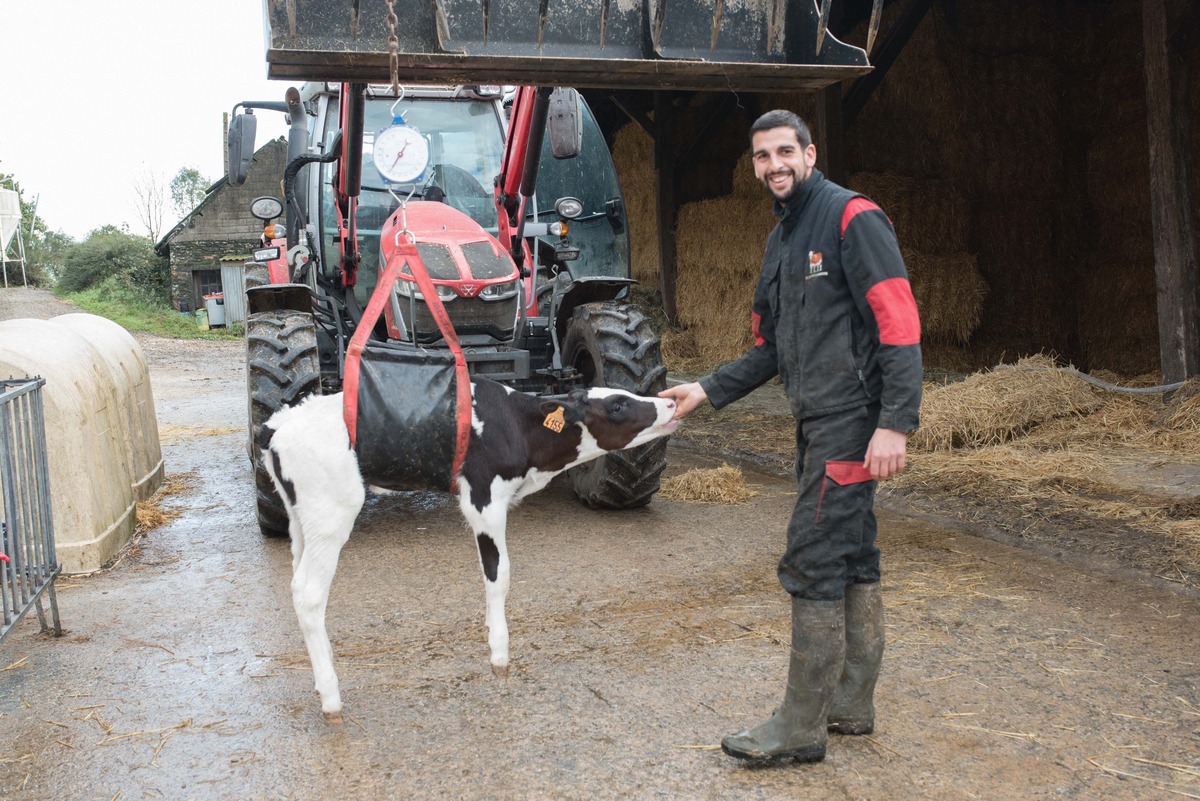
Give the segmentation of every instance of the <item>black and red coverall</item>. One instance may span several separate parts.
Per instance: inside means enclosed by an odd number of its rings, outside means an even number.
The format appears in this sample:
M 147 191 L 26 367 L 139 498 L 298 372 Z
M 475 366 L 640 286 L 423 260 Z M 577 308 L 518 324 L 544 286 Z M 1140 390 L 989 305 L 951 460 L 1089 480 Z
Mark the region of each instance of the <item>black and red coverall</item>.
M 879 552 L 875 545 L 876 523 L 872 508 L 876 484 L 862 466 L 868 444 L 877 427 L 909 433 L 918 426 L 922 375 L 918 314 L 892 224 L 872 201 L 832 182 L 815 170 L 787 203 L 775 203 L 779 222 L 769 237 L 751 311 L 756 343 L 748 352 L 699 381 L 713 406 L 721 409 L 779 374 L 797 422 L 798 499 L 788 527 L 787 549 L 777 568 L 781 583 L 792 596 L 810 600 L 839 600 L 847 584 L 879 582 Z

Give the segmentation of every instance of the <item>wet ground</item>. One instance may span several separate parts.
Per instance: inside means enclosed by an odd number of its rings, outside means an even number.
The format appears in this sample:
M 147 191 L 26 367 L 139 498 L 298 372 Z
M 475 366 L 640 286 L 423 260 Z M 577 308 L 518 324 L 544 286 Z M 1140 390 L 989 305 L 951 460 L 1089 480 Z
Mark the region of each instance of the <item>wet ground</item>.
M 140 336 L 151 367 L 168 475 L 186 477 L 190 488 L 164 502 L 183 516 L 146 536 L 105 573 L 60 580 L 58 596 L 66 637 L 40 635 L 35 617 L 22 622 L 0 646 L 0 796 L 17 799 L 992 799 L 1200 799 L 1200 600 L 1149 576 L 1088 569 L 968 533 L 941 522 L 884 511 L 880 523 L 889 645 L 878 692 L 878 728 L 870 738 L 833 737 L 824 764 L 750 771 L 719 753 L 719 737 L 768 715 L 781 693 L 787 653 L 787 607 L 773 572 L 793 488 L 786 476 L 742 465 L 760 495 L 744 507 L 658 500 L 639 512 L 605 513 L 584 509 L 560 482 L 528 500 L 510 518 L 512 675 L 495 679 L 488 666 L 482 582 L 471 536 L 446 495 L 418 494 L 371 499 L 343 555 L 328 611 L 348 720 L 340 727 L 324 723 L 290 603 L 288 544 L 260 537 L 253 522 L 251 479 L 244 449 L 245 407 L 239 343 L 183 343 Z M 721 463 L 710 452 L 671 446 L 671 472 Z

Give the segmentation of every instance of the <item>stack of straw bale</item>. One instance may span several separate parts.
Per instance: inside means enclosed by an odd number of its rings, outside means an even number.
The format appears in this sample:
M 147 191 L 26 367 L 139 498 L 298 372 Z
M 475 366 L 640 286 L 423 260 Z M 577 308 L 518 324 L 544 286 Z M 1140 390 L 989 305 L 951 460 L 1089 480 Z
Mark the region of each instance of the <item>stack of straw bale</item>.
M 977 268 L 975 256 L 967 251 L 970 217 L 964 195 L 953 182 L 933 179 L 921 180 L 890 173 L 855 173 L 849 180 L 850 188 L 869 197 L 881 207 L 892 222 L 900 243 L 921 317 L 923 341 L 966 343 L 980 323 L 987 286 Z
M 849 130 L 846 144 L 847 158 L 856 170 L 872 173 L 894 171 L 917 178 L 937 177 L 944 174 L 943 153 L 946 143 L 961 137 L 968 128 L 968 120 L 959 97 L 961 91 L 942 53 L 944 46 L 936 14 L 930 13 L 914 33 L 888 71 L 887 75 Z M 885 9 L 880 29 L 884 33 L 891 29 L 907 4 L 895 3 Z M 865 44 L 866 22 L 847 37 L 859 45 Z
M 776 222 L 770 197 L 760 183 L 755 180 L 747 152 L 739 161 L 733 175 L 734 192 L 730 196 L 685 204 L 679 211 L 676 239 L 677 265 L 677 297 L 680 322 L 688 331 L 682 344 L 668 338 L 663 344 L 669 363 L 677 345 L 684 344 L 683 352 L 710 366 L 737 357 L 752 344 L 750 317 L 752 296 L 759 276 L 766 239 Z
M 636 123 L 627 123 L 616 132 L 612 150 L 613 159 L 618 170 L 627 212 L 630 236 L 632 277 L 649 289 L 659 286 L 660 255 L 656 222 L 658 218 L 657 189 L 657 170 L 654 166 L 654 143 L 648 134 Z
M 1081 344 L 1091 365 L 1131 375 L 1158 369 L 1157 302 L 1149 192 L 1144 78 L 1141 68 L 1141 23 L 1137 7 L 1115 7 L 1103 30 L 1109 41 L 1093 87 L 1100 108 L 1086 157 L 1088 199 L 1096 219 L 1096 239 L 1086 253 L 1086 268 L 1082 273 L 1079 324 Z

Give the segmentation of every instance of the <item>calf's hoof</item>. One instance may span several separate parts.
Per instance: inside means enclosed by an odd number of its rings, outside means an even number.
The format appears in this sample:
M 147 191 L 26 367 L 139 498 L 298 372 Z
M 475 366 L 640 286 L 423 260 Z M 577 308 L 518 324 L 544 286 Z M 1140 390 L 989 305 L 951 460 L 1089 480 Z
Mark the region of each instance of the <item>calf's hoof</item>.
M 339 710 L 337 711 L 327 711 L 323 712 L 324 719 L 329 724 L 334 724 L 339 725 L 344 723 L 343 711 Z
M 507 679 L 509 676 L 509 667 L 507 664 L 502 666 L 493 664 L 491 667 L 492 673 L 499 678 Z

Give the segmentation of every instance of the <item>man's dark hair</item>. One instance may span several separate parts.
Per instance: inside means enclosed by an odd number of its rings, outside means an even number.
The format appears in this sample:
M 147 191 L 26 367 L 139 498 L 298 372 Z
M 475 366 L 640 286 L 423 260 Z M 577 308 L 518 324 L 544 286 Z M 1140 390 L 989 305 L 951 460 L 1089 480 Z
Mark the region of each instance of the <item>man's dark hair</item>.
M 791 111 L 780 109 L 776 109 L 763 114 L 754 122 L 750 129 L 751 140 L 756 132 L 784 127 L 792 129 L 802 148 L 806 148 L 813 143 L 811 131 L 803 119 Z

